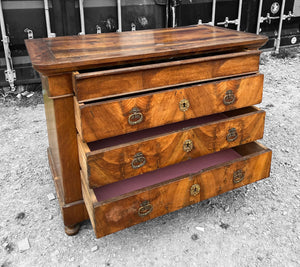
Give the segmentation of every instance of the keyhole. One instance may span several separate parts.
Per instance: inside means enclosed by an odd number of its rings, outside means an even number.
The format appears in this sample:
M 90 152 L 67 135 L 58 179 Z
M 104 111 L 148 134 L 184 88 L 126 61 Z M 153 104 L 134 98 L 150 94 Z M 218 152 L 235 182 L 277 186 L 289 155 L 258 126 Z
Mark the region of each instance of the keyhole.
M 192 186 L 190 190 L 190 194 L 193 196 L 195 196 L 199 194 L 200 192 L 200 185 L 199 184 L 196 184 L 192 185 Z
M 183 99 L 179 102 L 179 106 L 180 110 L 184 112 L 185 111 L 189 109 L 190 105 L 189 101 L 185 99 Z
M 193 147 L 193 143 L 191 139 L 190 141 L 189 139 L 185 141 L 183 145 L 183 149 L 185 152 L 189 152 L 192 151 Z

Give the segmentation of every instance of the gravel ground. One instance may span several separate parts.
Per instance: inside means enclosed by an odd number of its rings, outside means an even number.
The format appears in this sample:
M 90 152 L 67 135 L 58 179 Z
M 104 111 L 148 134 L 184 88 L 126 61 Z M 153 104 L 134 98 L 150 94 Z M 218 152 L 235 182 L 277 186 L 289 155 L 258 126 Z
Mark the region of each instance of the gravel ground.
M 273 150 L 271 177 L 258 182 L 169 214 L 135 226 L 99 239 L 95 238 L 90 222 L 84 222 L 78 235 L 71 237 L 65 235 L 57 199 L 49 200 L 48 195 L 56 194 L 48 165 L 46 151 L 48 141 L 43 104 L 35 104 L 40 102 L 40 94 L 36 93 L 32 101 L 7 100 L 0 105 L 0 167 L 0 191 L 0 262 L 1 266 L 162 266 L 300 266 L 300 184 L 299 180 L 300 162 L 299 152 L 300 112 L 300 50 L 285 50 L 281 55 L 285 58 L 273 58 L 269 52 L 262 55 L 261 72 L 265 74 L 264 101 L 258 106 L 267 111 L 264 139 L 260 141 Z

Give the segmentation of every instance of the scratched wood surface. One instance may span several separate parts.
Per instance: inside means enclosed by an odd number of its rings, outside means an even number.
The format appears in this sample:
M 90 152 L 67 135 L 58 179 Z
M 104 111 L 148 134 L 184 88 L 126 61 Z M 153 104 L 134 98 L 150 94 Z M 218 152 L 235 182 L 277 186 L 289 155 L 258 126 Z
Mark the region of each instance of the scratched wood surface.
M 198 173 L 179 177 L 163 183 L 148 187 L 102 202 L 97 202 L 93 189 L 88 188 L 84 175 L 81 176 L 84 188 L 83 193 L 85 201 L 97 237 L 101 237 L 120 230 L 179 209 L 188 205 L 204 200 L 264 178 L 268 177 L 270 172 L 271 156 L 272 152 L 257 143 L 250 143 L 238 148 L 241 153 L 242 157 L 233 160 L 225 163 L 204 169 Z M 149 201 L 153 208 L 151 212 L 145 216 L 139 216 L 138 211 L 144 201 Z M 244 173 L 244 179 L 236 184 L 233 180 L 233 173 L 239 170 Z M 191 186 L 195 184 L 200 184 L 200 193 L 195 196 L 191 196 Z M 250 151 L 254 151 L 251 154 L 247 154 L 248 146 L 251 146 Z
M 90 104 L 79 104 L 75 97 L 74 101 L 77 130 L 85 142 L 91 142 L 96 140 L 110 137 L 171 123 L 235 109 L 260 103 L 262 98 L 263 82 L 263 75 L 255 75 L 196 85 L 184 88 L 151 93 L 139 96 L 124 98 L 108 101 L 103 101 Z M 129 124 L 128 119 L 133 108 L 138 108 L 143 115 L 143 119 L 140 123 L 133 125 Z M 224 98 L 230 89 L 235 97 L 235 101 L 229 105 L 224 104 Z M 189 101 L 190 107 L 184 112 L 179 109 L 179 102 L 184 99 Z
M 134 32 L 110 33 L 98 34 L 79 36 L 71 36 L 26 40 L 26 45 L 34 68 L 38 71 L 44 74 L 53 74 L 83 69 L 94 68 L 101 66 L 109 66 L 119 64 L 140 62 L 146 60 L 154 60 L 186 55 L 192 55 L 196 53 L 243 49 L 245 48 L 256 49 L 260 47 L 267 41 L 267 37 L 259 35 L 203 25 L 184 27 L 138 31 Z
M 153 136 L 145 139 L 97 150 L 91 152 L 88 146 L 79 139 L 78 142 L 81 168 L 88 180 L 90 187 L 97 187 L 135 176 L 164 167 L 194 158 L 232 147 L 251 142 L 262 138 L 264 129 L 265 112 L 253 107 L 240 110 L 236 110 L 233 114 L 227 113 L 228 118 L 219 119 L 215 121 L 198 125 L 192 127 Z M 134 158 L 138 153 L 142 153 L 142 160 L 146 162 L 144 165 L 138 168 L 133 168 L 132 165 L 139 161 Z M 191 151 L 184 151 L 183 147 L 186 140 L 190 140 L 192 143 Z M 234 128 L 236 131 L 235 140 L 226 137 L 230 135 L 229 130 Z
M 257 72 L 259 68 L 259 61 L 260 51 L 253 50 L 241 52 L 225 54 L 175 61 L 171 62 L 154 64 L 102 71 L 79 74 L 75 73 L 73 79 L 74 83 L 73 87 L 78 100 L 80 102 L 99 99 L 107 97 L 125 95 L 130 93 L 164 88 L 176 85 L 177 86 L 197 82 Z

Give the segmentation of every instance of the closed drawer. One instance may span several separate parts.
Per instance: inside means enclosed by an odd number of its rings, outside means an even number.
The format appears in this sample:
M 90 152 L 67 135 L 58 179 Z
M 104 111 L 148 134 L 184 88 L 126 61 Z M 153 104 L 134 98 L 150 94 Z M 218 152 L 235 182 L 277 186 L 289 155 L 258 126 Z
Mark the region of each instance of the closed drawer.
M 110 137 L 181 121 L 221 112 L 243 107 L 250 106 L 261 102 L 263 86 L 263 74 L 257 74 L 222 81 L 205 83 L 179 89 L 167 90 L 137 96 L 129 98 L 121 98 L 114 100 L 97 102 L 87 104 L 78 102 L 74 96 L 75 115 L 76 127 L 82 139 L 86 142 L 90 142 Z
M 106 235 L 159 216 L 179 209 L 188 205 L 210 198 L 269 176 L 271 160 L 271 151 L 257 143 L 252 143 L 208 155 L 171 166 L 99 188 L 93 189 L 88 188 L 86 181 L 86 177 L 81 172 L 83 197 L 94 229 L 97 237 L 101 237 Z
M 159 63 L 130 67 L 81 73 L 74 71 L 73 78 L 73 88 L 79 102 L 105 98 L 118 95 L 125 95 L 133 92 L 157 89 L 176 85 L 180 85 L 195 82 L 256 72 L 258 72 L 260 51 L 254 50 L 209 56 L 195 57 L 196 58 Z
M 90 143 L 85 143 L 78 137 L 80 164 L 85 176 L 89 187 L 98 187 L 125 179 L 174 164 L 225 149 L 254 141 L 263 137 L 265 112 L 254 107 L 250 107 L 194 119 L 174 124 L 167 125 L 117 137 L 105 139 Z

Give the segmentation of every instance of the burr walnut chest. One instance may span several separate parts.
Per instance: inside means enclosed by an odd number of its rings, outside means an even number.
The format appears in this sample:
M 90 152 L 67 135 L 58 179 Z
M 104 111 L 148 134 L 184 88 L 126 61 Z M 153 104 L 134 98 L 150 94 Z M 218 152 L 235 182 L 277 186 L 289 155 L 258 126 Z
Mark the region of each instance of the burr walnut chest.
M 259 72 L 260 47 L 267 41 L 266 37 L 215 27 L 201 25 L 171 29 L 164 29 L 28 40 L 26 44 L 34 68 L 40 73 L 42 81 L 49 142 L 48 157 L 63 217 L 66 233 L 71 235 L 77 232 L 81 221 L 90 219 L 97 237 L 103 236 L 251 183 L 269 176 L 272 151 L 255 141 L 263 137 L 265 112 L 253 106 L 262 101 L 263 77 Z

